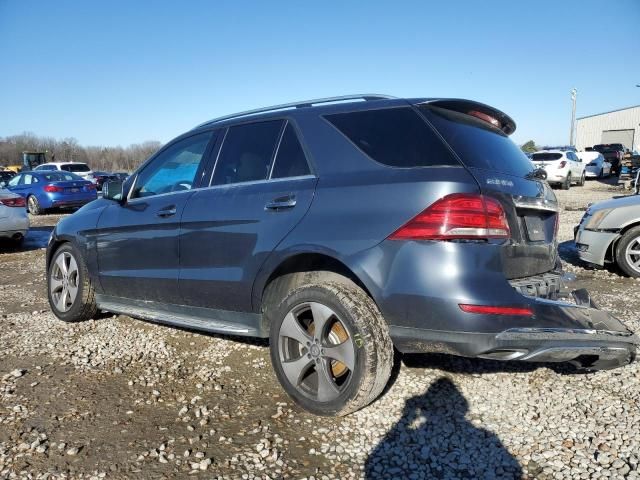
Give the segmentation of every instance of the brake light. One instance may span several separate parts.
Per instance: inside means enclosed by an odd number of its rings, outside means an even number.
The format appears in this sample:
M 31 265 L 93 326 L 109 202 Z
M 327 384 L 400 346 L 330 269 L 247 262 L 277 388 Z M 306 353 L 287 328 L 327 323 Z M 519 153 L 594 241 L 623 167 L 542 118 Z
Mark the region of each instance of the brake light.
M 501 128 L 501 123 L 495 118 L 485 113 L 474 110 L 468 112 L 468 114 L 486 122 L 498 128 Z
M 26 207 L 26 201 L 24 197 L 19 197 L 15 198 L 12 198 L 0 199 L 0 203 L 1 203 L 6 206 L 11 207 Z
M 61 187 L 53 185 L 47 185 L 43 187 L 44 191 L 49 193 L 62 192 L 64 189 Z
M 567 162 L 563 160 L 559 164 L 559 168 L 561 169 L 565 167 L 567 163 Z
M 506 238 L 510 237 L 510 232 L 505 212 L 502 206 L 497 200 L 477 194 L 451 194 L 440 199 L 390 235 L 389 239 L 396 240 L 438 240 L 471 239 Z
M 533 316 L 533 309 L 526 307 L 514 307 L 492 306 L 481 305 L 459 304 L 460 309 L 468 313 L 482 314 L 499 315 Z
M 92 184 L 89 184 L 85 185 L 86 190 L 91 191 L 95 190 L 97 189 L 96 185 Z

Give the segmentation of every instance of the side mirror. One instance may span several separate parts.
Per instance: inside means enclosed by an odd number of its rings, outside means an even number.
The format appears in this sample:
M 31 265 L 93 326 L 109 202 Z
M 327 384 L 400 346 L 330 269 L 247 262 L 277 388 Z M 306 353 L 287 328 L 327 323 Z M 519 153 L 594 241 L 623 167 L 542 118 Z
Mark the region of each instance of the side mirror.
M 119 181 L 108 181 L 103 184 L 102 189 L 102 195 L 104 199 L 112 200 L 114 201 L 121 202 L 123 198 L 123 183 Z
M 0 181 L 0 188 L 2 188 L 6 187 L 7 183 L 6 181 Z
M 541 168 L 537 168 L 532 174 L 533 178 L 541 180 L 546 180 L 547 178 L 547 173 L 545 169 Z

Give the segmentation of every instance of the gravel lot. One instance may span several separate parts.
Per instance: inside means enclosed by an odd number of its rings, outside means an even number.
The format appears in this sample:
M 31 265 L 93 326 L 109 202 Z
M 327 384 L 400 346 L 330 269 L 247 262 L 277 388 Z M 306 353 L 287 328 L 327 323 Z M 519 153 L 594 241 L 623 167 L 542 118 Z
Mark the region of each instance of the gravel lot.
M 160 326 L 120 316 L 71 325 L 57 321 L 46 307 L 43 244 L 60 215 L 32 218 L 33 227 L 25 251 L 0 251 L 0 478 L 173 478 L 187 476 L 207 478 L 555 478 L 640 478 L 640 363 L 604 373 L 574 374 L 571 370 L 464 359 L 441 355 L 407 356 L 398 363 L 392 384 L 382 398 L 364 410 L 342 419 L 313 417 L 295 406 L 282 391 L 272 373 L 266 343 L 202 334 Z M 588 182 L 585 187 L 556 192 L 564 208 L 560 225 L 561 253 L 567 270 L 574 272 L 602 307 L 611 310 L 634 330 L 640 332 L 640 283 L 606 270 L 593 270 L 580 263 L 571 244 L 572 230 L 589 202 L 621 193 L 603 182 Z

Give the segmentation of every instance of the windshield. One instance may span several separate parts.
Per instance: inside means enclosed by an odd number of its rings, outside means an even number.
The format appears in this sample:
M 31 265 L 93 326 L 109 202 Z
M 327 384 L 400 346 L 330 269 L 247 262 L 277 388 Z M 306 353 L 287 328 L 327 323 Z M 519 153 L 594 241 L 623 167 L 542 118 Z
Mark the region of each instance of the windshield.
M 59 172 L 53 172 L 40 175 L 44 180 L 52 182 L 61 181 L 85 181 L 81 177 L 73 173 L 67 172 L 63 172 L 57 171 Z
M 532 157 L 533 162 L 534 161 L 549 161 L 558 160 L 562 158 L 564 156 L 560 153 L 534 153 Z
M 70 172 L 86 172 L 90 171 L 90 169 L 87 164 L 78 163 L 76 164 L 66 164 L 61 166 L 61 169 Z
M 459 156 L 466 166 L 489 170 L 501 173 L 523 177 L 527 176 L 533 169 L 533 166 L 527 157 L 515 143 L 504 133 L 486 122 L 465 114 L 429 105 L 422 105 L 418 107 L 436 129 Z

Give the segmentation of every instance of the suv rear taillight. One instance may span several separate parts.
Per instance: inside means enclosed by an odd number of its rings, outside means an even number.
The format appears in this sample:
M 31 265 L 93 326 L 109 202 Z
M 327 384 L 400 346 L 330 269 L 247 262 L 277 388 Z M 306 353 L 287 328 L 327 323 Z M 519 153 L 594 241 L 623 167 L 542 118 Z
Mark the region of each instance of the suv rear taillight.
M 559 164 L 559 168 L 561 169 L 565 167 L 567 163 L 567 162 L 563 160 Z
M 497 200 L 478 194 L 452 194 L 441 198 L 396 231 L 388 238 L 394 240 L 439 240 L 472 239 L 507 238 L 511 236 L 505 212 L 502 206 Z
M 0 199 L 0 203 L 6 206 L 11 207 L 26 207 L 26 201 L 24 197 L 18 197 L 16 198 L 10 198 Z

